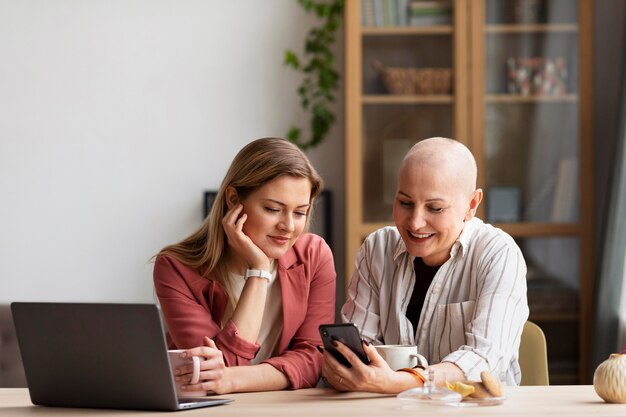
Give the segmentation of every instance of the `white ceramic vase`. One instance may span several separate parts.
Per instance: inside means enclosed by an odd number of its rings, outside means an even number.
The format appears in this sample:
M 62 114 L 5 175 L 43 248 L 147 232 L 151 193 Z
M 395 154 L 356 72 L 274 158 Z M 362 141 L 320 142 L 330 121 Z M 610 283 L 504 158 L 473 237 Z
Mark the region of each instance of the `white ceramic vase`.
M 626 354 L 611 354 L 609 358 L 600 364 L 597 368 L 594 374 L 593 383 L 596 393 L 607 402 L 614 403 L 626 403 Z

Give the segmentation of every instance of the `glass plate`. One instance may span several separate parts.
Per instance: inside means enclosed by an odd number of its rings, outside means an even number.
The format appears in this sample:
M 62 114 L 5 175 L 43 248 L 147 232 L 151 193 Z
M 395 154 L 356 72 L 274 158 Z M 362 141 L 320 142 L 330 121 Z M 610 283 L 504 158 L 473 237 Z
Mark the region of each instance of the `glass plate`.
M 460 394 L 446 388 L 434 387 L 436 388 L 428 387 L 419 387 L 407 390 L 400 393 L 396 396 L 401 400 L 405 400 L 441 404 L 459 404 L 462 398 Z
M 490 406 L 499 405 L 503 403 L 507 396 L 502 396 L 500 397 L 473 398 L 466 397 L 458 403 L 450 404 L 459 407 L 485 406 Z

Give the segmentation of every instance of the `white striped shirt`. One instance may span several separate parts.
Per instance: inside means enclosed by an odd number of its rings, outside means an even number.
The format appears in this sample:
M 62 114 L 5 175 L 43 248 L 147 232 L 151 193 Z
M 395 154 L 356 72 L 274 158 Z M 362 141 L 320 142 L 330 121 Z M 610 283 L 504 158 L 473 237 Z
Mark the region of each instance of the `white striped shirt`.
M 349 288 L 347 300 L 341 311 L 342 322 L 356 322 L 364 339 L 377 343 L 396 344 L 417 344 L 419 351 L 432 363 L 451 362 L 457 365 L 469 379 L 480 380 L 479 374 L 483 370 L 494 372 L 507 371 L 507 385 L 519 384 L 521 379 L 518 356 L 521 333 L 529 314 L 526 289 L 526 267 L 521 251 L 512 238 L 502 231 L 475 218 L 465 223 L 464 230 L 452 247 L 450 257 L 438 270 L 427 292 L 417 331 L 406 316 L 406 310 L 415 284 L 414 257 L 408 253 L 399 233 L 395 227 L 385 227 L 369 235 L 356 255 L 355 268 Z

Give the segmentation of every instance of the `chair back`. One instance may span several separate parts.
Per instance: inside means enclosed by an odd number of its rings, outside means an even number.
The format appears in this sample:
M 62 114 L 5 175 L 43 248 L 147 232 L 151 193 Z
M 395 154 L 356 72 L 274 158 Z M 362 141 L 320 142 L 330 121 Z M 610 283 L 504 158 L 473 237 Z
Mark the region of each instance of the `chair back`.
M 542 386 L 549 385 L 547 350 L 546 340 L 543 332 L 540 327 L 531 321 L 527 321 L 524 326 L 521 338 L 519 353 L 519 362 L 522 374 L 521 381 L 521 386 L 536 385 Z

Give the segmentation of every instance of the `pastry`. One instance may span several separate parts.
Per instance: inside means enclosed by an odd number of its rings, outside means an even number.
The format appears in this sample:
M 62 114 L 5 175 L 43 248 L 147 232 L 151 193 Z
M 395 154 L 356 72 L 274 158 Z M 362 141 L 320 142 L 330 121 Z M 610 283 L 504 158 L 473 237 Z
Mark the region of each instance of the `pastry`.
M 471 398 L 478 398 L 476 399 L 488 398 L 492 396 L 489 392 L 481 382 L 472 381 L 468 381 L 467 384 L 472 385 L 474 388 L 474 392 L 468 396 Z
M 501 382 L 490 373 L 487 371 L 481 371 L 480 375 L 482 383 L 491 396 L 495 397 L 499 397 L 503 396 L 503 387 Z

